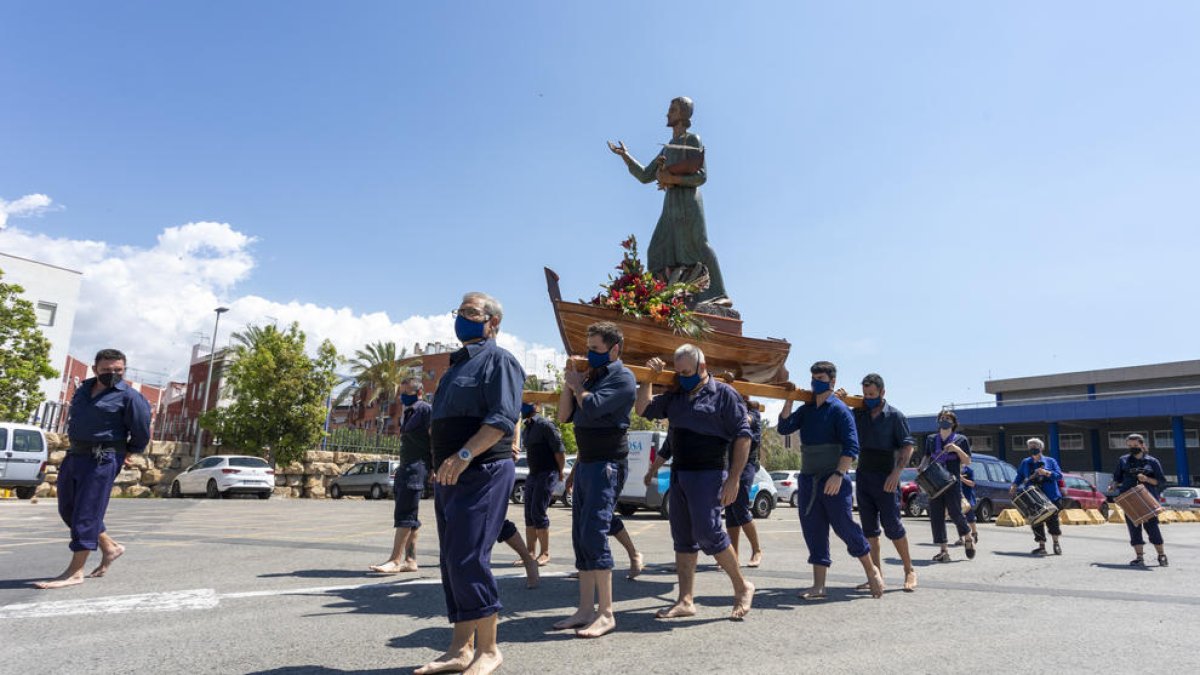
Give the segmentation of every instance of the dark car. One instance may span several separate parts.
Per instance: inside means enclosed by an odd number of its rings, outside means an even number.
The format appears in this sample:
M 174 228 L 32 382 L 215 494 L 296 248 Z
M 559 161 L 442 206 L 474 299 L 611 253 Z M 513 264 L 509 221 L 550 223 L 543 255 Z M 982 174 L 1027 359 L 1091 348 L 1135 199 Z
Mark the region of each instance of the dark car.
M 976 504 L 975 513 L 977 522 L 988 522 L 1002 510 L 1013 507 L 1012 498 L 1009 494 L 1009 489 L 1016 474 L 1016 469 L 1010 464 L 990 455 L 974 454 L 970 465 L 974 471 Z M 929 496 L 921 490 L 916 500 L 919 509 L 928 513 Z

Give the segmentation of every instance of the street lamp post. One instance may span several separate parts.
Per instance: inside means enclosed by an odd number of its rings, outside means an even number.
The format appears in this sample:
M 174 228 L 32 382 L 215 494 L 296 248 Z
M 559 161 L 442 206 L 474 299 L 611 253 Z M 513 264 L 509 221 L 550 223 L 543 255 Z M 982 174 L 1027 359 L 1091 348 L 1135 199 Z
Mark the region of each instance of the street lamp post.
M 229 311 L 227 307 L 219 307 L 214 310 L 216 314 L 216 318 L 210 351 L 210 356 L 208 366 L 208 374 L 205 383 L 204 391 L 200 413 L 200 417 L 206 412 L 214 366 L 215 356 L 215 347 L 220 317 L 222 313 Z M 194 462 L 199 462 L 203 435 L 197 417 L 197 421 L 196 436 L 194 450 Z

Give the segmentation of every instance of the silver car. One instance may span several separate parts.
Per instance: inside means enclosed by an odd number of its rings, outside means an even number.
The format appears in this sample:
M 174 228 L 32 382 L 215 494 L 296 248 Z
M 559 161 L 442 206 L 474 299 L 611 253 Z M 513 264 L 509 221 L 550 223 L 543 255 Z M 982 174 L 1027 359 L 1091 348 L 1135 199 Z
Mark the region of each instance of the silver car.
M 799 470 L 789 470 L 787 471 L 777 471 L 771 472 L 770 476 L 776 489 L 779 500 L 785 501 L 795 508 L 796 504 L 796 493 L 798 484 Z
M 331 482 L 330 489 L 330 496 L 335 499 L 339 499 L 346 495 L 362 495 L 369 499 L 390 498 L 393 494 L 395 473 L 400 464 L 398 460 L 363 461 L 355 464 Z

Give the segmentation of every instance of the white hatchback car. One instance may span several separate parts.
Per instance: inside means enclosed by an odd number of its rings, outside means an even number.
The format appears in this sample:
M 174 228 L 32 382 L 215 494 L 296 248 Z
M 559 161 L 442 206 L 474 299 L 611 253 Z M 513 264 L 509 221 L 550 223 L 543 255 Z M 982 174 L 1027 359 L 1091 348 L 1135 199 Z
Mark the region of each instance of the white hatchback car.
M 795 507 L 794 495 L 798 486 L 799 470 L 788 470 L 786 471 L 777 471 L 771 472 L 770 476 L 777 491 L 778 499 L 784 501 L 788 502 L 791 506 Z
M 191 494 L 203 494 L 212 499 L 222 497 L 227 498 L 235 494 L 255 494 L 261 499 L 269 499 L 274 489 L 274 471 L 266 461 L 257 457 L 232 455 L 219 455 L 206 458 L 186 469 L 175 478 L 171 485 L 169 495 L 176 498 Z
M 19 499 L 30 499 L 44 479 L 48 458 L 48 447 L 44 432 L 36 426 L 13 423 L 0 423 L 0 488 L 12 488 Z

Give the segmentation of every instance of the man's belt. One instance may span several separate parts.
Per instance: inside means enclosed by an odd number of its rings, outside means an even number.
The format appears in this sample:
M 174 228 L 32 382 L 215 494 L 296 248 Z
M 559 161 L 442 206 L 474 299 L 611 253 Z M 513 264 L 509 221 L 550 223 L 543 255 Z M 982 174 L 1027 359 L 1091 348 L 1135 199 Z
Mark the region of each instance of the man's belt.
M 90 456 L 95 460 L 99 461 L 105 453 L 112 453 L 125 452 L 126 446 L 115 442 L 97 443 L 77 443 L 73 441 L 70 448 L 68 450 L 68 454 L 85 456 Z

